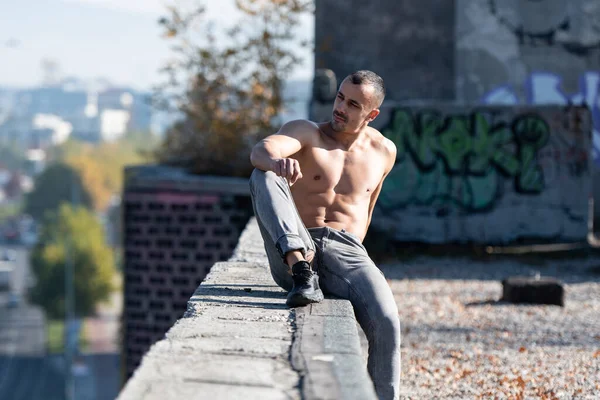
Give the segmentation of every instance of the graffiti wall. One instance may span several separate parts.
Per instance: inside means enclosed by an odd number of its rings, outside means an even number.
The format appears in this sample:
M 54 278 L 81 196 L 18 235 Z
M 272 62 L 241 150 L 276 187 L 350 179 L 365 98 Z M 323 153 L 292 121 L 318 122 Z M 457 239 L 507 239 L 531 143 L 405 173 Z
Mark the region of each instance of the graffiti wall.
M 378 122 L 381 132 L 395 143 L 398 151 L 395 165 L 384 184 L 373 219 L 373 224 L 393 234 L 399 240 L 436 243 L 453 242 L 506 243 L 526 238 L 533 238 L 548 241 L 584 241 L 587 235 L 588 201 L 591 189 L 591 159 L 589 149 L 591 145 L 591 116 L 587 108 L 550 106 L 526 107 L 491 106 L 470 108 L 454 106 L 432 107 L 400 107 L 383 110 Z
M 506 243 L 525 237 L 553 241 L 585 240 L 588 230 L 588 202 L 594 187 L 596 220 L 600 221 L 600 51 L 600 0 L 464 0 L 416 2 L 384 0 L 373 5 L 356 1 L 326 0 L 316 5 L 315 68 L 328 68 L 340 79 L 353 70 L 361 68 L 373 69 L 385 78 L 387 89 L 385 111 L 373 124 L 396 143 L 399 151 L 396 165 L 383 189 L 373 222 L 391 231 L 401 240 L 433 242 L 464 241 Z M 331 98 L 311 103 L 311 118 L 320 121 L 331 119 Z M 332 30 L 329 15 L 337 15 L 348 23 Z M 401 108 L 399 102 L 429 106 Z M 457 106 L 438 106 L 450 101 Z M 362 14 L 379 17 L 362 19 Z
M 600 2 L 593 0 L 458 0 L 456 4 L 457 100 L 464 104 L 482 103 L 515 105 L 520 104 L 539 105 L 546 104 L 577 105 L 586 104 L 592 112 L 594 128 L 593 158 L 600 167 Z
M 535 105 L 552 104 L 561 104 L 588 105 L 591 111 L 593 123 L 593 135 L 592 156 L 596 165 L 600 167 L 600 72 L 587 71 L 581 75 L 579 89 L 574 93 L 567 93 L 563 90 L 562 79 L 558 74 L 543 72 L 532 72 L 522 85 L 525 92 L 524 98 L 519 98 L 517 91 L 509 85 L 502 85 L 491 90 L 482 97 L 481 102 L 485 104 L 504 104 L 508 105 L 527 104 Z
M 600 227 L 600 138 L 600 0 L 456 0 L 456 100 L 461 104 L 498 104 L 521 105 L 561 104 L 588 105 L 593 117 L 593 137 L 592 156 L 594 160 L 592 175 L 595 204 L 594 216 Z

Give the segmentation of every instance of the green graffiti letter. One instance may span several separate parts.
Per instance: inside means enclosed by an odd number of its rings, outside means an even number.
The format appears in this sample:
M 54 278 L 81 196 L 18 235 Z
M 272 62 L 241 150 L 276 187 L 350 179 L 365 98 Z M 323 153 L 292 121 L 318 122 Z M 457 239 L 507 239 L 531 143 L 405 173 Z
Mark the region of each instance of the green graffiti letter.
M 470 153 L 472 145 L 472 139 L 470 133 L 469 124 L 466 117 L 458 116 L 453 116 L 448 118 L 448 126 L 439 136 L 439 151 L 444 158 L 448 169 L 451 173 L 456 174 L 462 171 L 462 167 L 468 154 Z
M 537 151 L 547 143 L 550 135 L 550 130 L 548 125 L 540 116 L 530 115 L 517 117 L 513 125 L 513 129 L 519 148 L 519 158 L 522 166 L 520 173 L 516 178 L 516 190 L 526 193 L 539 193 L 544 189 L 545 185 L 543 171 L 536 159 Z
M 418 116 L 418 130 L 413 130 L 410 134 L 405 136 L 406 144 L 414 159 L 418 166 L 423 169 L 430 169 L 434 167 L 436 163 L 436 156 L 434 152 L 436 145 L 436 135 L 441 125 L 441 118 L 436 112 L 425 111 Z
M 414 131 L 415 129 L 413 119 L 409 111 L 401 109 L 395 112 L 393 121 L 391 127 L 384 130 L 383 135 L 389 139 L 395 144 L 397 149 L 396 162 L 404 160 L 405 152 L 405 137 L 414 136 Z
M 501 124 L 491 127 L 490 126 L 485 116 L 477 112 L 474 116 L 474 135 L 472 148 L 473 152 L 469 164 L 469 172 L 478 175 L 482 175 L 488 172 L 491 164 L 493 164 L 506 175 L 514 176 L 518 173 L 520 166 L 520 161 L 503 146 L 513 141 L 513 135 L 511 131 L 505 124 Z

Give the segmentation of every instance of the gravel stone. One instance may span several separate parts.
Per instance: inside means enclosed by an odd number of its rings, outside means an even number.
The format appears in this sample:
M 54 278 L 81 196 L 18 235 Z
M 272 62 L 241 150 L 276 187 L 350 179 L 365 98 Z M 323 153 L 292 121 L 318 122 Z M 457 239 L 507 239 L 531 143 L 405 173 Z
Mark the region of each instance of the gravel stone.
M 459 257 L 417 257 L 408 261 L 380 265 L 390 284 L 398 305 L 402 329 L 402 399 L 600 399 L 600 275 L 596 271 L 600 262 L 600 256 L 590 255 L 586 257 L 552 260 L 546 256 L 539 260 L 499 259 L 477 260 Z M 565 306 L 513 304 L 500 301 L 502 294 L 501 280 L 514 275 L 556 277 L 565 284 Z M 362 336 L 363 354 L 367 344 Z

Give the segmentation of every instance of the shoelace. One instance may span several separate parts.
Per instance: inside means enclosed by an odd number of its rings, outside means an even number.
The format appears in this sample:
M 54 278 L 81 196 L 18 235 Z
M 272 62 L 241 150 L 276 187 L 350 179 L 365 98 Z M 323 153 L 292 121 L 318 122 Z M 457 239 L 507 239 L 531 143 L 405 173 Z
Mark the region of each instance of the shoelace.
M 307 281 L 311 278 L 313 274 L 311 270 L 307 269 L 302 269 L 302 270 L 298 272 L 293 274 L 293 276 L 294 280 L 299 279 L 300 279 L 303 281 Z

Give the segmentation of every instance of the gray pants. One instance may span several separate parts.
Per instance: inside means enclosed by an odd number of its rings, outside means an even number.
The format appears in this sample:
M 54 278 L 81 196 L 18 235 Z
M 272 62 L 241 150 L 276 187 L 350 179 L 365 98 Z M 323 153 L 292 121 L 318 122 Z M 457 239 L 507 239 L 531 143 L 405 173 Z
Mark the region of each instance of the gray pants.
M 343 230 L 338 230 L 327 227 L 306 228 L 298 213 L 287 181 L 274 173 L 255 169 L 250 179 L 250 186 L 255 215 L 263 238 L 272 276 L 276 283 L 285 290 L 291 290 L 293 283 L 284 260 L 285 254 L 293 250 L 298 250 L 305 254 L 309 250 L 314 251 L 313 269 L 318 270 L 320 286 L 324 292 L 349 300 L 353 306 L 357 320 L 365 333 L 369 344 L 368 371 L 373 381 L 379 399 L 398 399 L 401 365 L 400 354 L 400 325 L 397 307 L 391 290 L 383 274 L 369 257 L 365 248 L 358 237 Z

